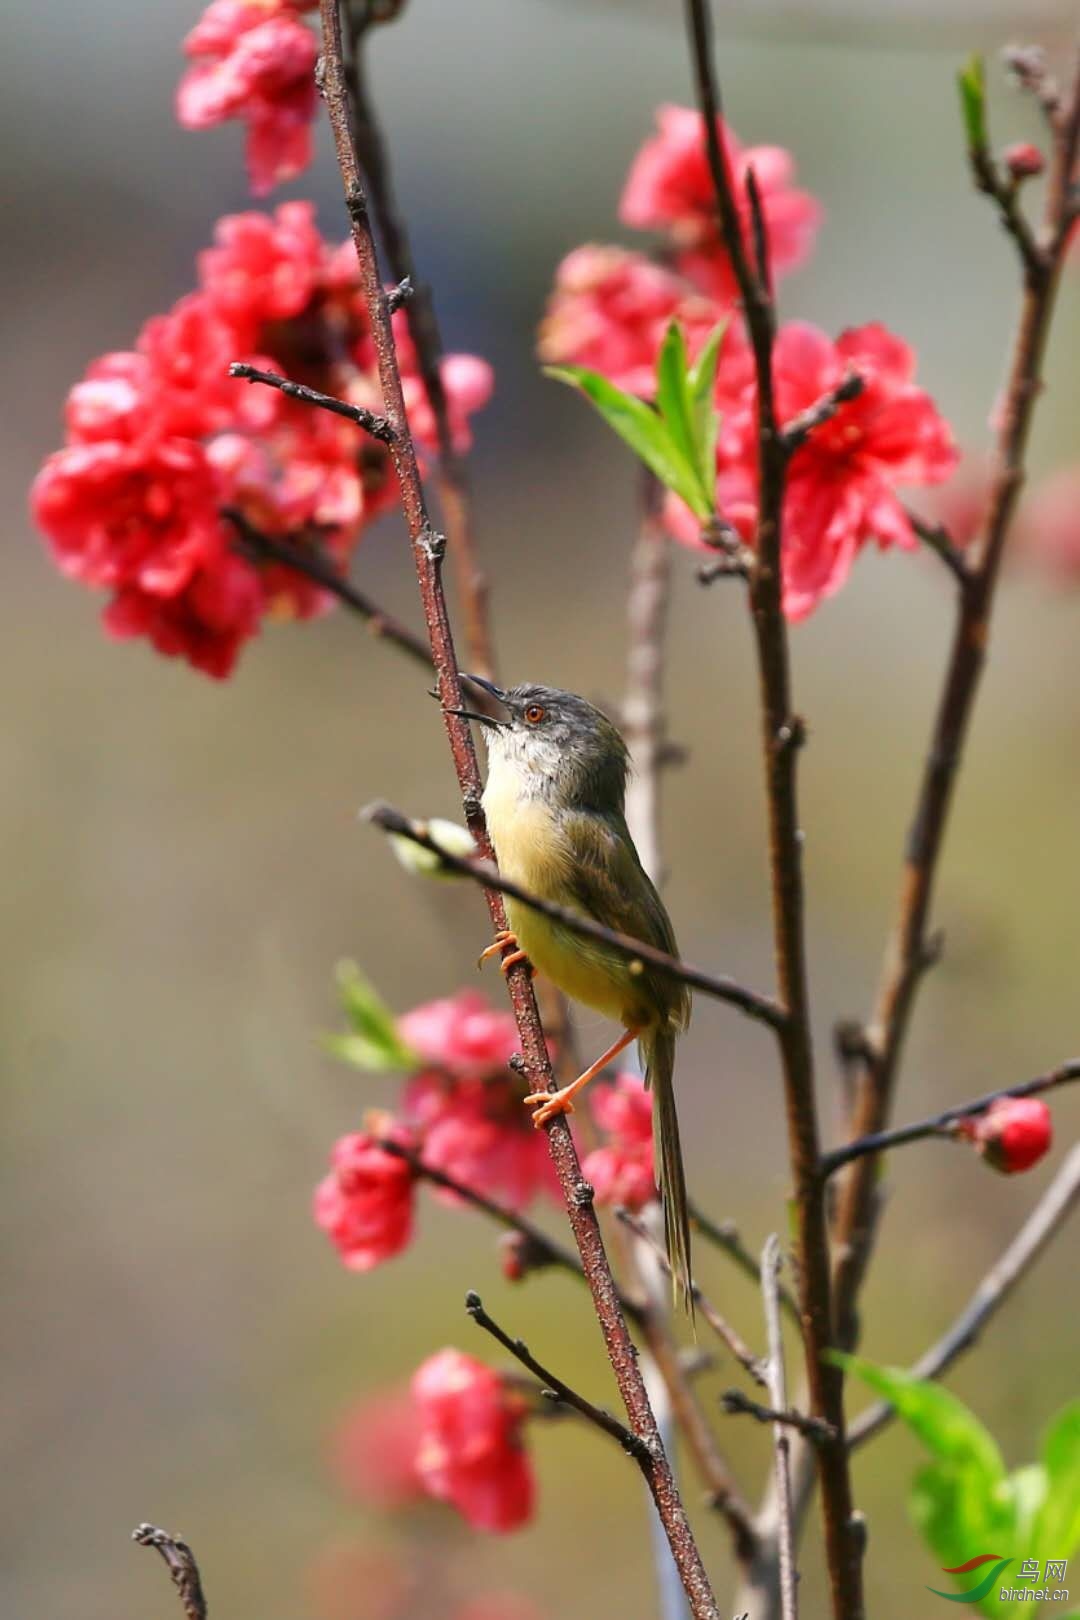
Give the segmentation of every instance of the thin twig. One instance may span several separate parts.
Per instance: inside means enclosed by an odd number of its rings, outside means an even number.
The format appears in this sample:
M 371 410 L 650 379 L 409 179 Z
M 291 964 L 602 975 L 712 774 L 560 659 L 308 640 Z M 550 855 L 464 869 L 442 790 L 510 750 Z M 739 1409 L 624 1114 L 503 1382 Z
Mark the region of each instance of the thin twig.
M 141 1546 L 151 1547 L 159 1553 L 166 1565 L 181 1602 L 187 1620 L 206 1620 L 208 1610 L 197 1563 L 191 1548 L 182 1540 L 149 1523 L 140 1523 L 132 1533 L 132 1539 Z
M 424 1161 L 421 1154 L 390 1138 L 379 1138 L 378 1145 L 384 1152 L 407 1163 L 418 1177 L 453 1194 L 506 1229 L 518 1233 L 528 1246 L 529 1263 L 532 1270 L 553 1267 L 566 1271 L 580 1280 L 585 1280 L 580 1258 L 548 1235 L 526 1217 Z M 641 1303 L 620 1292 L 620 1303 L 623 1313 L 640 1325 L 643 1319 Z
M 1038 46 L 1009 46 L 1002 51 L 1002 61 L 1015 80 L 1018 88 L 1030 94 L 1035 98 L 1052 125 L 1060 107 L 1060 88 L 1057 81 L 1048 71 L 1045 52 Z
M 490 1334 L 541 1382 L 545 1397 L 562 1403 L 576 1411 L 618 1443 L 623 1450 L 647 1469 L 651 1455 L 645 1442 L 605 1409 L 597 1407 L 555 1375 L 535 1358 L 522 1340 L 511 1338 L 485 1310 L 480 1297 L 475 1291 L 468 1291 L 465 1300 L 466 1310 L 476 1324 Z
M 272 536 L 254 526 L 238 508 L 223 507 L 220 515 L 233 526 L 238 536 L 238 550 L 252 561 L 273 562 L 294 571 L 333 595 L 365 622 L 371 634 L 396 646 L 429 672 L 433 668 L 429 644 L 383 609 L 336 570 L 333 564 L 319 551 L 279 536 Z
M 945 524 L 929 521 L 909 508 L 905 508 L 905 514 L 915 535 L 945 564 L 961 587 L 966 587 L 970 581 L 971 573 L 966 557 L 952 539 Z
M 747 1278 L 759 1287 L 761 1281 L 760 1266 L 758 1261 L 743 1241 L 733 1221 L 716 1222 L 691 1201 L 689 1208 L 691 1224 L 703 1237 L 730 1257 Z M 799 1307 L 795 1297 L 782 1283 L 778 1283 L 778 1292 L 782 1307 L 796 1325 L 801 1326 Z
M 802 1324 L 812 1414 L 829 1423 L 843 1442 L 843 1373 L 825 1356 L 833 1341 L 829 1250 L 823 1184 L 818 1173 L 819 1141 L 805 943 L 802 847 L 795 768 L 804 727 L 793 711 L 787 629 L 782 606 L 782 517 L 788 454 L 777 417 L 772 369 L 776 319 L 770 284 L 767 243 L 757 185 L 751 172 L 745 178 L 752 219 L 753 264 L 747 250 L 730 164 L 721 137 L 719 95 L 713 70 L 709 0 L 685 0 L 697 94 L 722 237 L 741 298 L 754 361 L 758 415 L 758 515 L 754 565 L 749 584 L 761 692 L 762 742 L 768 817 L 774 941 L 780 1000 L 787 1016 L 777 1028 L 784 1075 L 785 1108 L 797 1220 L 797 1252 Z M 854 1534 L 852 1488 L 845 1447 L 840 1442 L 818 1458 L 822 1490 L 825 1550 L 835 1620 L 863 1620 L 862 1539 Z
M 721 1001 L 735 1006 L 752 1018 L 776 1028 L 783 1021 L 783 1013 L 776 1003 L 725 976 L 709 974 L 639 940 L 606 927 L 582 914 L 535 895 L 498 872 L 491 859 L 458 856 L 445 849 L 432 837 L 426 822 L 410 819 L 394 808 L 378 801 L 362 810 L 362 817 L 385 831 L 405 838 L 439 855 L 447 868 L 480 883 L 484 888 L 506 894 L 546 916 L 584 938 L 596 940 L 629 959 L 631 963 L 646 965 Z
M 1037 1095 L 1080 1078 L 1080 1060 L 1072 1060 L 1050 1072 L 1023 1083 L 989 1093 L 965 1104 L 957 1105 L 921 1121 L 856 1139 L 841 1147 L 824 1154 L 822 1158 L 822 1174 L 827 1177 L 857 1158 L 926 1138 L 950 1133 L 950 1128 L 963 1119 L 976 1117 L 984 1113 L 997 1101 L 1004 1098 L 1023 1098 Z
M 263 370 L 246 363 L 234 362 L 229 366 L 229 375 L 239 380 L 266 385 L 293 399 L 322 409 L 348 420 L 363 429 L 368 435 L 387 446 L 393 444 L 397 437 L 397 431 L 387 417 L 288 379 L 279 374 Z
M 980 1283 L 966 1307 L 946 1333 L 909 1369 L 914 1376 L 925 1379 L 937 1379 L 964 1353 L 974 1346 L 981 1332 L 1063 1226 L 1080 1199 L 1080 1146 L 1074 1147 L 1016 1237 Z M 861 1445 L 892 1421 L 896 1410 L 885 1401 L 866 1409 L 850 1426 L 848 1437 L 849 1449 Z
M 791 1409 L 781 1409 L 759 1403 L 737 1388 L 731 1388 L 721 1393 L 720 1402 L 722 1408 L 728 1415 L 747 1415 L 762 1423 L 782 1424 L 797 1431 L 817 1443 L 830 1443 L 836 1438 L 830 1427 L 822 1421 Z
M 736 1359 L 759 1385 L 766 1387 L 767 1381 L 763 1362 L 748 1346 L 739 1334 L 716 1309 L 697 1283 L 691 1281 L 690 1292 L 696 1306 L 704 1319 Z M 643 1220 L 626 1208 L 619 1208 L 616 1212 L 618 1217 L 650 1250 L 666 1275 L 671 1276 L 670 1263 L 662 1246 L 657 1241 Z
M 972 549 L 967 588 L 959 595 L 952 647 L 920 783 L 904 861 L 896 919 L 886 951 L 873 1019 L 867 1028 L 863 1061 L 850 1128 L 852 1140 L 878 1134 L 888 1123 L 904 1042 L 928 950 L 930 908 L 957 775 L 986 659 L 990 623 L 1005 544 L 1025 474 L 1025 460 L 1059 274 L 1069 233 L 1068 197 L 1080 142 L 1080 52 L 1077 48 L 1066 108 L 1055 122 L 1054 146 L 1040 237 L 1047 245 L 1043 269 L 1035 277 L 1025 268 L 1019 319 L 1003 402 L 996 419 L 996 466 L 983 535 Z M 847 1347 L 856 1341 L 855 1302 L 875 1238 L 875 1162 L 872 1154 L 857 1161 L 839 1184 L 834 1225 L 835 1254 L 834 1275 L 838 1340 Z
M 625 689 L 621 710 L 624 737 L 630 752 L 632 768 L 627 787 L 625 813 L 630 832 L 644 868 L 657 886 L 663 879 L 660 845 L 660 782 L 666 742 L 666 722 L 664 708 L 665 639 L 671 572 L 670 544 L 661 523 L 662 487 L 652 474 L 644 470 L 641 491 L 641 515 L 637 536 L 630 555 L 627 601 L 628 645 Z
M 773 1426 L 775 1476 L 779 1505 L 779 1579 L 783 1620 L 798 1620 L 798 1574 L 795 1558 L 795 1530 L 791 1497 L 790 1444 L 784 1351 L 777 1286 L 782 1254 L 778 1237 L 774 1234 L 767 1238 L 761 1257 L 762 1291 L 768 1348 L 768 1384 L 772 1405 L 776 1415 Z
M 354 143 L 343 57 L 340 0 L 320 0 L 323 51 L 317 76 L 329 114 L 386 411 L 397 434 L 391 447 L 437 674 L 438 693 L 469 830 L 483 859 L 494 858 L 481 806 L 481 780 L 469 722 L 451 710 L 462 708 L 463 695 L 441 575 L 444 548 L 431 526 L 406 413 L 386 293 L 380 275 L 359 160 Z M 633 1432 L 648 1454 L 643 1468 L 696 1620 L 718 1620 L 719 1611 L 657 1428 L 604 1247 L 590 1189 L 582 1176 L 568 1122 L 561 1115 L 546 1127 L 549 1147 L 608 1353 Z M 526 1075 L 531 1091 L 552 1090 L 555 1082 L 528 970 L 521 962 L 507 972 L 507 985 L 521 1040 Z M 486 899 L 493 930 L 506 929 L 506 913 L 500 896 L 489 887 Z
M 844 404 L 854 400 L 863 392 L 865 385 L 862 375 L 850 371 L 841 381 L 810 406 L 789 421 L 782 429 L 782 440 L 789 455 L 802 446 L 810 437 L 816 429 L 832 419 Z
M 410 291 L 405 313 L 419 373 L 434 418 L 438 450 L 436 480 L 464 621 L 464 640 L 471 669 L 490 679 L 496 675 L 493 637 L 489 617 L 489 583 L 477 557 L 466 462 L 455 446 L 442 370 L 444 348 L 430 286 L 418 275 L 407 226 L 397 202 L 389 153 L 376 113 L 365 70 L 365 37 L 371 11 L 354 3 L 346 8 L 347 32 L 344 63 L 357 153 L 367 184 L 372 211 L 391 277 Z

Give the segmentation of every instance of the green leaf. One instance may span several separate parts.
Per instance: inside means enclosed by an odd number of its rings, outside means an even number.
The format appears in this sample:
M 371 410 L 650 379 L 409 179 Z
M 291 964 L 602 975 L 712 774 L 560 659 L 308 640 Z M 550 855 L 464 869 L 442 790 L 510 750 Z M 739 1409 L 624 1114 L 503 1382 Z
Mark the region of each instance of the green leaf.
M 689 375 L 689 384 L 692 400 L 700 468 L 704 476 L 706 490 L 715 489 L 716 467 L 716 445 L 721 418 L 715 403 L 715 382 L 720 349 L 730 323 L 725 319 L 713 329 Z
M 985 149 L 988 143 L 986 117 L 985 74 L 983 58 L 974 53 L 957 75 L 957 80 L 966 135 L 969 147 L 973 150 Z
M 696 470 L 675 441 L 666 422 L 654 409 L 638 398 L 621 390 L 600 374 L 581 366 L 545 367 L 545 374 L 578 389 L 595 407 L 607 423 L 664 485 L 678 495 L 703 522 L 711 513 L 711 501 L 705 503 Z
M 930 1451 L 934 1460 L 918 1471 L 909 1499 L 910 1513 L 941 1569 L 952 1568 L 981 1553 L 992 1553 L 1005 1560 L 1028 1555 L 1017 1542 L 1018 1494 L 1007 1480 L 1003 1461 L 995 1440 L 967 1407 L 946 1389 L 899 1369 L 881 1367 L 868 1361 L 834 1352 L 831 1357 L 891 1403 L 899 1416 Z M 995 1615 L 1005 1611 L 998 1594 L 1005 1571 L 1002 1567 L 977 1605 L 984 1614 Z M 954 1577 L 959 1592 L 972 1591 L 979 1583 L 974 1577 Z
M 917 1377 L 903 1369 L 882 1367 L 865 1359 L 833 1351 L 830 1357 L 892 1404 L 900 1416 L 937 1459 L 971 1467 L 997 1487 L 1005 1480 L 1005 1467 L 995 1440 L 968 1408 L 955 1396 L 939 1385 Z
M 325 1050 L 351 1066 L 370 1072 L 407 1072 L 419 1066 L 419 1059 L 400 1039 L 393 1014 L 354 962 L 344 961 L 338 964 L 337 977 L 342 1004 L 349 1028 L 345 1033 L 323 1037 L 321 1043 Z
M 667 328 L 659 353 L 657 364 L 657 407 L 675 444 L 700 480 L 697 439 L 689 377 L 689 361 L 684 334 L 677 321 L 672 321 Z
M 1074 1401 L 1065 1407 L 1052 1422 L 1043 1439 L 1042 1455 L 1046 1476 L 1046 1494 L 1033 1526 L 1031 1556 L 1056 1560 L 1072 1558 L 1080 1546 L 1080 1401 Z
M 1033 1554 L 1035 1550 L 1036 1525 L 1047 1496 L 1048 1478 L 1046 1469 L 1038 1462 L 1020 1467 L 1008 1476 L 1007 1487 L 1013 1506 L 1017 1545 L 1025 1550 L 1025 1554 Z

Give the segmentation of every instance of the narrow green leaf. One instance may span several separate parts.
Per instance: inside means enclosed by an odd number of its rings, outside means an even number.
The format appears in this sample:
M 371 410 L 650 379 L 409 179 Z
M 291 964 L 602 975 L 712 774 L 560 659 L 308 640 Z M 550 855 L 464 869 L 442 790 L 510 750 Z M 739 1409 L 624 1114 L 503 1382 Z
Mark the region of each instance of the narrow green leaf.
M 939 1385 L 916 1377 L 904 1369 L 883 1367 L 862 1358 L 835 1351 L 829 1357 L 892 1403 L 899 1415 L 937 1458 L 953 1462 L 968 1462 L 985 1476 L 989 1484 L 996 1486 L 1005 1479 L 1005 1467 L 995 1440 L 969 1409 L 955 1396 Z
M 699 464 L 705 479 L 705 488 L 710 491 L 715 490 L 716 468 L 716 445 L 721 419 L 715 403 L 715 382 L 720 349 L 730 323 L 725 319 L 714 328 L 689 375 L 689 381 L 697 440 Z
M 1058 1413 L 1044 1436 L 1042 1454 L 1046 1475 L 1046 1495 L 1034 1522 L 1031 1555 L 1043 1559 L 1066 1560 L 1074 1556 L 1080 1548 L 1080 1401 L 1074 1401 Z
M 672 321 L 667 328 L 657 359 L 657 407 L 677 447 L 697 474 L 699 469 L 692 396 L 689 383 L 689 362 L 684 334 L 677 321 Z
M 665 421 L 645 402 L 619 389 L 601 374 L 581 367 L 545 367 L 545 374 L 582 392 L 613 430 L 634 452 L 664 485 L 682 498 L 702 521 L 711 514 L 711 504 L 705 504 L 695 469 L 675 442 Z
M 988 144 L 986 117 L 985 71 L 982 57 L 974 53 L 957 75 L 957 80 L 966 135 L 969 147 L 973 150 L 983 150 Z
M 354 1067 L 377 1072 L 405 1072 L 418 1066 L 419 1059 L 400 1039 L 393 1013 L 354 962 L 344 961 L 338 964 L 337 977 L 343 1009 L 350 1029 L 345 1034 L 325 1037 L 322 1043 L 327 1050 Z

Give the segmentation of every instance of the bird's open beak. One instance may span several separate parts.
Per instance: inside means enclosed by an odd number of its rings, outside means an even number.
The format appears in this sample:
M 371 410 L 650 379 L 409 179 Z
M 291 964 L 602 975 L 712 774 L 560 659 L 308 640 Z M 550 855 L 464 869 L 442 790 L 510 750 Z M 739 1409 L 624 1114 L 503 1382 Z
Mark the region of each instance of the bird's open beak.
M 476 721 L 484 725 L 494 728 L 504 727 L 508 722 L 500 720 L 491 715 L 485 714 L 462 707 L 455 708 L 445 707 L 443 712 Z M 486 691 L 499 703 L 505 705 L 505 696 L 502 690 L 492 682 L 482 677 L 462 672 L 462 678 Z

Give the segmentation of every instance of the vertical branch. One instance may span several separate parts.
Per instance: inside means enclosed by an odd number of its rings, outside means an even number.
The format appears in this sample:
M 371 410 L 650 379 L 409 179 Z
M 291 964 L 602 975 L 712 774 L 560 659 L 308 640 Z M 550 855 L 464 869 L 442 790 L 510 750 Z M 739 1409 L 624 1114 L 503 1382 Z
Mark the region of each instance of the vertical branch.
M 1053 155 L 1036 260 L 1022 253 L 1023 285 L 1020 312 L 996 434 L 994 474 L 985 529 L 959 600 L 949 660 L 919 789 L 902 871 L 896 919 L 886 953 L 873 1017 L 861 1044 L 863 1061 L 850 1129 L 851 1138 L 882 1131 L 889 1117 L 899 1065 L 919 982 L 934 955 L 928 929 L 937 866 L 946 831 L 956 776 L 981 680 L 1003 550 L 1025 474 L 1025 460 L 1061 264 L 1076 211 L 1073 178 L 1080 141 L 1080 51 L 1078 47 L 1069 93 L 1053 120 Z M 840 1341 L 849 1346 L 856 1339 L 855 1301 L 875 1238 L 875 1156 L 857 1161 L 841 1180 L 835 1220 L 837 1325 Z
M 839 1443 L 822 1450 L 819 1460 L 828 1566 L 835 1620 L 861 1620 L 863 1607 L 860 1539 L 853 1533 L 851 1481 L 843 1436 L 842 1374 L 824 1359 L 832 1340 L 830 1267 L 819 1146 L 804 934 L 804 905 L 795 763 L 804 728 L 792 709 L 787 632 L 782 610 L 782 516 L 787 454 L 776 415 L 772 363 L 775 316 L 769 285 L 765 235 L 753 185 L 749 186 L 756 264 L 745 242 L 732 175 L 721 135 L 719 98 L 713 73 L 708 0 L 686 0 L 697 92 L 723 239 L 741 296 L 755 364 L 758 405 L 758 526 L 749 589 L 759 668 L 776 965 L 781 999 L 788 1015 L 778 1032 L 784 1073 L 786 1116 L 797 1213 L 800 1302 L 812 1412 L 835 1428 Z
M 630 556 L 627 608 L 628 642 L 626 682 L 622 707 L 623 730 L 630 751 L 633 768 L 626 791 L 626 819 L 644 868 L 658 886 L 663 878 L 660 836 L 660 782 L 666 742 L 666 725 L 663 702 L 665 663 L 665 640 L 671 572 L 669 545 L 660 520 L 663 489 L 651 473 L 643 473 L 640 525 Z
M 439 698 L 444 710 L 463 707 L 460 678 L 441 578 L 444 543 L 431 527 L 406 415 L 388 305 L 379 270 L 359 162 L 354 146 L 343 60 L 342 26 L 339 0 L 319 0 L 324 42 L 319 78 L 329 115 L 376 356 L 385 409 L 396 431 L 392 449 L 437 676 Z M 549 1145 L 611 1363 L 633 1432 L 643 1443 L 649 1457 L 642 1465 L 696 1620 L 718 1620 L 717 1606 L 657 1429 L 601 1237 L 590 1188 L 583 1180 L 568 1123 L 560 1117 L 547 1127 Z M 521 1040 L 527 1077 L 532 1090 L 551 1089 L 553 1077 L 528 970 L 520 963 L 507 973 L 508 988 Z M 444 718 L 468 827 L 482 856 L 494 859 L 481 807 L 481 782 L 469 723 L 450 712 Z M 486 891 L 490 918 L 496 930 L 507 925 L 500 895 Z
M 431 289 L 417 272 L 408 231 L 396 198 L 389 156 L 367 83 L 364 54 L 367 31 L 374 19 L 371 0 L 347 0 L 345 15 L 344 64 L 355 145 L 391 280 L 410 283 L 411 294 L 403 307 L 420 374 L 434 417 L 438 442 L 437 491 L 446 526 L 465 626 L 465 645 L 472 670 L 491 679 L 496 674 L 493 638 L 489 617 L 489 584 L 478 557 L 472 521 L 468 474 L 464 459 L 455 447 L 441 368 L 443 345 Z
M 795 1539 L 791 1489 L 790 1460 L 791 1430 L 786 1424 L 778 1421 L 773 1423 L 776 1492 L 779 1504 L 779 1525 L 778 1546 L 782 1620 L 798 1620 L 797 1582 L 798 1578 L 795 1560 Z M 780 1314 L 778 1280 L 782 1259 L 779 1241 L 775 1234 L 767 1239 L 761 1258 L 762 1292 L 768 1344 L 768 1385 L 771 1404 L 775 1411 L 784 1413 L 788 1410 L 783 1340 Z

